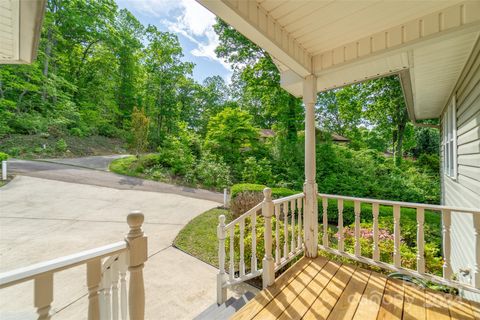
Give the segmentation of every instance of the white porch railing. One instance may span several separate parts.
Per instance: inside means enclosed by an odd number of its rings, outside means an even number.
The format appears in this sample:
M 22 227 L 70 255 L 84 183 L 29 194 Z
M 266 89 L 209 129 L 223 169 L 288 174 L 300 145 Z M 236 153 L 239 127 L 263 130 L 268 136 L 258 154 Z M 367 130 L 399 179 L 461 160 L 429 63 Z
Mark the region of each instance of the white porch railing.
M 285 265 L 303 251 L 303 234 L 302 230 L 303 218 L 304 194 L 302 193 L 272 201 L 270 189 L 266 188 L 264 192 L 264 200 L 225 226 L 225 216 L 219 216 L 219 224 L 217 228 L 217 233 L 219 244 L 219 273 L 217 277 L 217 303 L 221 304 L 226 300 L 227 288 L 231 286 L 262 275 L 264 287 L 273 284 L 276 271 Z M 259 268 L 257 256 L 257 216 L 260 211 L 262 214 L 264 227 L 264 243 L 265 253 L 262 263 L 262 268 Z M 245 261 L 245 238 L 251 236 L 251 260 L 248 269 Z M 235 231 L 238 230 L 238 247 L 235 246 Z M 275 229 L 272 228 L 272 220 L 275 216 Z M 229 247 L 226 251 L 226 240 L 228 236 Z M 226 260 L 228 259 L 228 275 L 226 268 Z M 275 247 L 273 251 L 273 243 L 275 243 Z
M 324 194 L 317 194 L 322 203 L 322 224 L 323 234 L 319 248 L 327 252 L 368 264 L 456 288 L 480 293 L 480 209 L 475 209 L 371 199 Z M 226 300 L 227 288 L 231 286 L 261 275 L 264 287 L 273 284 L 276 272 L 304 250 L 304 228 L 305 222 L 305 197 L 304 193 L 274 200 L 271 197 L 271 190 L 267 188 L 264 191 L 264 200 L 225 226 L 225 216 L 220 216 L 217 231 L 219 246 L 219 273 L 217 277 L 217 303 L 221 304 Z M 470 284 L 457 281 L 454 276 L 451 264 L 451 212 L 460 212 L 473 215 L 476 247 L 476 261 L 471 271 L 472 279 Z M 440 212 L 442 216 L 443 272 L 443 278 L 426 271 L 424 230 L 425 210 Z M 402 266 L 400 249 L 401 241 L 401 208 L 412 208 L 416 210 L 417 230 L 417 244 L 416 271 Z M 394 230 L 393 235 L 393 264 L 380 260 L 379 231 L 379 215 L 381 206 L 388 206 L 392 208 Z M 351 201 L 354 205 L 354 240 L 353 253 L 346 252 L 343 232 L 344 226 L 343 217 L 344 201 Z M 372 258 L 362 256 L 360 218 L 366 214 L 372 214 L 373 231 Z M 338 240 L 335 249 L 330 245 L 328 234 L 328 199 L 337 201 L 338 217 Z M 256 227 L 260 220 L 264 225 L 264 243 L 265 253 L 262 263 L 262 268 L 259 268 L 257 258 L 257 240 Z M 251 255 L 250 268 L 246 269 L 245 258 L 245 245 L 244 241 L 247 236 L 251 236 Z M 362 212 L 362 203 L 371 204 L 371 212 Z M 256 217 L 261 210 L 263 220 Z M 228 236 L 229 247 L 226 252 L 226 240 Z M 228 276 L 226 266 L 226 259 L 228 259 Z M 271 218 L 275 216 L 274 225 Z M 238 236 L 236 240 L 236 230 L 238 230 Z M 239 242 L 237 247 L 235 241 Z
M 451 212 L 459 212 L 474 215 L 474 220 L 480 221 L 480 210 L 474 209 L 404 202 L 381 200 L 324 194 L 317 194 L 322 200 L 323 213 L 322 218 L 323 235 L 320 248 L 331 253 L 356 260 L 371 265 L 376 266 L 452 287 L 480 293 L 480 227 L 479 223 L 474 224 L 476 247 L 476 263 L 471 271 L 473 275 L 471 284 L 462 283 L 455 280 L 451 264 Z M 426 272 L 425 264 L 424 239 L 424 232 L 425 210 L 430 210 L 436 212 L 441 212 L 442 220 L 443 268 L 443 277 Z M 401 228 L 400 217 L 402 208 L 411 208 L 416 210 L 417 230 L 417 251 L 416 264 L 417 270 L 413 270 L 403 267 L 401 263 L 401 253 L 400 249 L 401 237 L 400 232 Z M 393 224 L 394 228 L 393 239 L 394 244 L 393 265 L 380 260 L 379 233 L 379 206 L 388 206 L 393 208 Z M 355 222 L 354 227 L 354 254 L 345 252 L 343 233 L 343 217 L 344 201 L 352 201 L 354 205 Z M 362 256 L 360 241 L 360 217 L 365 214 L 372 214 L 373 222 L 373 239 L 372 258 Z M 333 199 L 337 201 L 338 215 L 338 237 L 337 250 L 331 247 L 328 237 L 328 199 Z M 361 212 L 361 203 L 372 204 L 372 212 Z
M 139 212 L 133 212 L 127 216 L 127 222 L 130 228 L 129 232 L 123 241 L 104 246 L 22 268 L 0 274 L 0 289 L 16 285 L 30 280 L 34 280 L 34 305 L 38 314 L 38 319 L 51 319 L 50 311 L 54 296 L 53 284 L 54 274 L 81 265 L 86 265 L 86 282 L 88 289 L 88 320 L 96 319 L 107 320 L 127 319 L 127 308 L 130 319 L 143 320 L 145 307 L 143 272 L 144 263 L 147 259 L 147 238 L 143 233 L 142 226 L 144 219 L 143 214 Z M 127 299 L 127 267 L 129 280 L 128 297 Z

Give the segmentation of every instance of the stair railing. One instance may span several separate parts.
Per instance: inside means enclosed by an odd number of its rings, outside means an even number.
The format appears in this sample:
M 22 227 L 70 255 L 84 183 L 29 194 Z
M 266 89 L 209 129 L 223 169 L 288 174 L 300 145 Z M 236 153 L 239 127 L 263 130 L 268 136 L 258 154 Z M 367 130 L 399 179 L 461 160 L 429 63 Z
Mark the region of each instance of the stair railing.
M 217 277 L 217 303 L 220 304 L 226 301 L 227 295 L 227 288 L 261 275 L 264 287 L 273 284 L 276 272 L 303 251 L 303 216 L 304 194 L 302 193 L 283 198 L 272 200 L 271 189 L 264 188 L 264 200 L 231 222 L 225 225 L 225 215 L 219 216 L 219 224 L 217 228 L 219 269 Z M 259 268 L 257 256 L 258 245 L 257 240 L 257 221 L 263 222 L 264 232 L 264 240 L 262 244 L 265 250 L 261 268 Z M 245 241 L 248 236 L 251 240 L 251 257 L 249 266 L 245 259 Z M 261 211 L 263 219 L 257 217 Z M 236 230 L 238 234 L 238 239 L 236 243 Z M 225 245 L 228 239 L 228 251 Z
M 106 320 L 117 319 L 120 315 L 122 320 L 127 320 L 127 305 L 130 320 L 143 320 L 145 312 L 145 302 L 143 272 L 143 268 L 147 258 L 147 238 L 144 234 L 142 228 L 144 217 L 141 212 L 133 212 L 127 216 L 127 222 L 130 228 L 125 240 L 104 246 L 48 261 L 39 263 L 0 274 L 0 289 L 16 285 L 30 280 L 34 280 L 34 305 L 37 311 L 38 319 L 45 320 L 51 319 L 50 311 L 54 298 L 54 274 L 81 265 L 86 265 L 86 280 L 88 291 L 88 320 Z M 126 285 L 127 269 L 129 282 L 128 297 Z M 120 280 L 120 302 L 118 305 L 118 284 Z

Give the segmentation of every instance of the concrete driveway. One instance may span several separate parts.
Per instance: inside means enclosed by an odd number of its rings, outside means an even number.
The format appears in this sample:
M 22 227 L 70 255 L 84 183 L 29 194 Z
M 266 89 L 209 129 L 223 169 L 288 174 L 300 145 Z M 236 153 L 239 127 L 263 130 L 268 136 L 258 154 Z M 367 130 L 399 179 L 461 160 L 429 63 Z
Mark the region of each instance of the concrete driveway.
M 27 176 L 18 176 L 8 184 L 0 189 L 0 272 L 55 258 L 122 240 L 127 230 L 126 217 L 130 210 L 141 210 L 145 215 L 144 229 L 149 238 L 149 259 L 145 266 L 146 308 L 146 319 L 191 319 L 215 301 L 215 281 L 216 269 L 172 247 L 172 241 L 184 225 L 195 216 L 211 208 L 218 206 L 218 202 L 188 197 L 179 194 L 104 187 L 86 183 L 99 171 L 86 170 L 69 173 L 87 175 L 83 183 L 73 183 Z M 87 304 L 85 278 L 85 265 L 55 274 L 55 289 L 53 311 L 57 319 L 86 319 Z M 0 291 L 0 319 L 36 319 L 33 307 L 33 282 L 29 282 Z
M 96 156 L 92 157 L 69 159 L 52 159 L 47 161 L 33 161 L 12 159 L 8 161 L 9 172 L 15 174 L 53 180 L 106 187 L 122 190 L 128 190 L 149 191 L 175 194 L 193 198 L 202 199 L 223 203 L 223 194 L 206 190 L 174 185 L 165 183 L 152 181 L 116 174 L 105 170 L 109 163 L 119 156 Z M 93 168 L 97 170 L 90 170 Z

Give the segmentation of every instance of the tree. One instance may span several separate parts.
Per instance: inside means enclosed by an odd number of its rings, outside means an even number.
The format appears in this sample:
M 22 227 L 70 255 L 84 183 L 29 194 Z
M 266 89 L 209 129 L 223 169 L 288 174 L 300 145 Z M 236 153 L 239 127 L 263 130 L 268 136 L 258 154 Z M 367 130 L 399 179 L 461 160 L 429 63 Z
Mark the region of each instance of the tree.
M 118 62 L 118 71 L 119 81 L 116 94 L 119 108 L 124 118 L 128 116 L 132 111 L 133 106 L 139 103 L 139 99 L 140 65 L 140 51 L 143 47 L 141 40 L 144 32 L 144 26 L 127 10 L 122 8 L 119 12 L 115 21 L 116 32 L 115 33 L 115 45 Z
M 183 56 L 181 47 L 177 37 L 170 33 L 158 31 L 155 26 L 148 26 L 146 30 L 147 34 L 147 39 L 149 43 L 145 51 L 145 69 L 146 73 L 145 102 L 147 112 L 151 117 L 154 124 L 155 130 L 152 137 L 156 144 L 160 144 L 167 134 L 172 134 L 178 128 L 176 124 L 179 119 L 180 112 L 177 97 L 177 84 L 185 78 L 192 74 L 193 64 L 180 60 Z
M 362 90 L 361 97 L 365 105 L 365 116 L 370 122 L 381 130 L 390 135 L 394 152 L 395 162 L 398 166 L 402 162 L 403 154 L 403 147 L 405 134 L 409 120 L 402 89 L 397 75 L 388 77 L 368 81 L 362 84 Z
M 132 141 L 132 147 L 137 157 L 137 159 L 141 152 L 145 152 L 148 145 L 148 139 L 150 119 L 146 115 L 144 109 L 139 109 L 136 107 L 133 108 L 131 123 Z
M 258 141 L 258 129 L 252 125 L 252 116 L 246 112 L 236 108 L 226 108 L 215 116 L 211 118 L 208 124 L 208 128 L 205 141 L 205 148 L 214 154 L 222 157 L 227 164 L 235 166 L 242 162 L 242 152 L 254 149 Z

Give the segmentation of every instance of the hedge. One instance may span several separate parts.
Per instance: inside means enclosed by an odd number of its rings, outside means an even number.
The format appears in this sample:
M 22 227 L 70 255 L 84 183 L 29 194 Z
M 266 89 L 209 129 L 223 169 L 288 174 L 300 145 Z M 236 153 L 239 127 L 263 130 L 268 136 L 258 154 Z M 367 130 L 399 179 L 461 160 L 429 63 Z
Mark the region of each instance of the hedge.
M 231 200 L 235 199 L 240 193 L 245 192 L 262 192 L 267 186 L 259 184 L 236 184 L 231 187 Z M 281 198 L 303 192 L 301 191 L 296 191 L 286 188 L 271 188 L 272 192 L 272 198 L 276 199 L 277 198 Z

